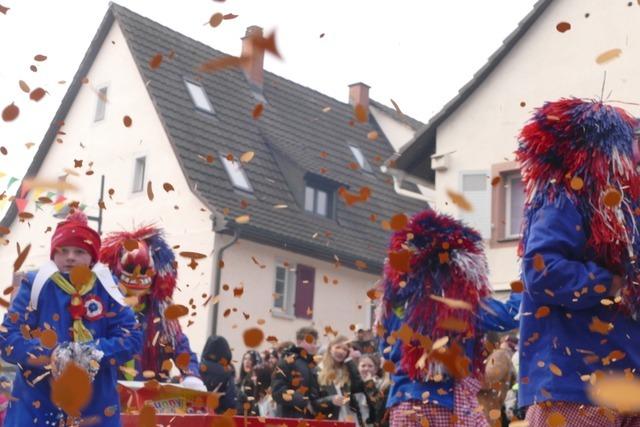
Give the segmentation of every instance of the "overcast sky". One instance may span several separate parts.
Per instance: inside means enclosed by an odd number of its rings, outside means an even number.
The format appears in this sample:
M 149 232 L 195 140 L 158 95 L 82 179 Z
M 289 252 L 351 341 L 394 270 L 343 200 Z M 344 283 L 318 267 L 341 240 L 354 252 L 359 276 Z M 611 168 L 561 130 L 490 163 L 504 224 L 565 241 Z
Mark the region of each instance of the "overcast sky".
M 390 106 L 391 97 L 405 113 L 425 123 L 464 85 L 532 8 L 536 0 L 392 0 L 228 0 L 223 2 L 211 0 L 119 0 L 119 4 L 175 30 L 229 54 L 240 54 L 240 39 L 249 25 L 261 25 L 267 32 L 274 28 L 283 61 L 266 56 L 265 69 L 346 102 L 349 83 L 361 81 L 371 86 L 371 97 Z M 0 109 L 13 102 L 21 108 L 20 117 L 11 123 L 0 121 L 0 145 L 8 149 L 8 155 L 0 155 L 0 172 L 8 175 L 0 179 L 0 192 L 6 187 L 8 176 L 23 176 L 68 86 L 75 72 L 110 3 L 104 0 L 0 0 L 0 6 L 9 7 L 7 14 L 0 14 Z M 18 81 L 23 79 L 31 88 L 42 87 L 50 93 L 36 104 L 19 88 Z M 206 24 L 214 12 L 237 14 L 238 18 L 225 21 L 215 29 Z M 36 62 L 33 58 L 38 54 L 48 56 L 44 62 Z M 37 65 L 37 73 L 30 70 L 30 65 Z M 30 142 L 37 144 L 28 149 L 25 144 Z

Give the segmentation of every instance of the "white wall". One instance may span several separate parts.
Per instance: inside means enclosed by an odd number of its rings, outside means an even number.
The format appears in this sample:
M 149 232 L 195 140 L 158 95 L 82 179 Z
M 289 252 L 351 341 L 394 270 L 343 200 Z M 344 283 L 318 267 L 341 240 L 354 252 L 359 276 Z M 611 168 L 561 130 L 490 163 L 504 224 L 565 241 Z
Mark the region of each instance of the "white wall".
M 220 292 L 218 334 L 227 338 L 233 350 L 234 360 L 239 361 L 246 349 L 241 335 L 246 328 L 258 326 L 258 318 L 266 321 L 260 326 L 266 335 L 275 335 L 280 342 L 289 340 L 294 341 L 296 330 L 303 326 L 313 325 L 320 333 L 322 343 L 329 340 L 323 336 L 325 326 L 330 326 L 340 333 L 349 337 L 355 335 L 348 326 L 366 322 L 369 316 L 369 299 L 365 293 L 377 283 L 378 276 L 343 267 L 336 267 L 332 264 L 301 255 L 241 239 L 224 253 L 224 265 L 221 282 L 229 285 L 229 290 Z M 285 261 L 292 265 L 304 264 L 315 268 L 315 287 L 312 319 L 287 319 L 271 314 L 275 281 L 275 271 L 277 263 Z M 243 286 L 244 290 L 242 297 L 238 298 L 233 296 L 233 288 Z M 225 318 L 221 315 L 229 308 L 238 310 Z M 252 257 L 266 267 L 262 268 L 253 261 Z M 325 284 L 323 278 L 325 274 L 329 279 L 329 284 Z M 243 312 L 250 315 L 250 319 L 245 319 Z M 229 241 L 231 237 L 225 236 L 225 242 Z M 332 283 L 334 279 L 338 281 L 336 286 Z
M 635 2 L 631 8 L 626 1 L 574 0 L 554 1 L 503 61 L 463 105 L 437 129 L 437 153 L 454 152 L 449 169 L 445 172 L 436 172 L 436 204 L 438 209 L 455 215 L 459 214 L 457 207 L 451 203 L 445 193 L 446 189 L 460 190 L 459 175 L 462 170 L 491 170 L 491 165 L 513 159 L 519 131 L 531 115 L 534 107 L 541 106 L 544 101 L 573 96 L 587 98 L 600 98 L 605 69 L 607 73 L 604 95 L 606 99 L 638 103 L 640 96 L 640 63 L 636 55 L 640 39 L 640 28 L 637 24 L 640 14 L 640 9 Z M 514 247 L 490 250 L 488 254 L 494 287 L 499 288 L 506 286 L 518 276 L 516 252 Z M 604 65 L 596 64 L 596 57 L 603 52 L 615 48 L 622 49 L 622 56 Z M 562 20 L 571 23 L 572 29 L 562 34 L 555 29 Z M 617 104 L 636 115 L 640 113 L 637 105 Z
M 79 191 L 67 194 L 68 199 L 80 201 L 89 205 L 88 215 L 96 214 L 100 188 L 100 176 L 104 174 L 106 179 L 103 232 L 129 230 L 138 225 L 154 222 L 165 228 L 170 245 L 181 245 L 178 251 L 193 251 L 209 255 L 213 250 L 214 235 L 211 229 L 210 213 L 190 189 L 177 161 L 119 27 L 115 23 L 88 75 L 89 82 L 82 87 L 65 120 L 63 142 L 53 144 L 38 174 L 38 178 L 56 180 L 67 168 L 78 172 L 80 176 L 70 176 L 68 180 L 79 187 Z M 0 247 L 0 273 L 3 283 L 10 283 L 11 267 L 16 256 L 15 243 L 32 244 L 32 249 L 24 268 L 35 268 L 48 258 L 51 233 L 44 233 L 48 226 L 54 228 L 58 220 L 51 216 L 51 206 L 45 206 L 43 211 L 35 212 L 33 202 L 25 209 L 36 216 L 28 222 L 11 224 L 10 245 Z M 176 301 L 185 304 L 193 297 L 198 306 L 197 315 L 189 318 L 196 322 L 185 330 L 199 354 L 209 333 L 208 309 L 201 307 L 203 293 L 210 293 L 212 257 L 200 260 L 196 271 L 187 267 L 189 259 L 179 258 L 179 289 L 175 294 Z M 155 196 L 153 202 L 148 199 L 146 190 L 132 195 L 135 156 L 147 155 L 147 181 L 151 180 Z M 103 84 L 109 85 L 105 119 L 97 123 L 93 122 L 97 99 L 96 90 Z M 122 124 L 124 115 L 130 115 L 134 123 L 128 129 Z M 162 187 L 165 182 L 171 183 L 176 190 L 168 193 Z M 74 169 L 74 159 L 83 160 L 83 167 Z M 92 160 L 94 175 L 85 175 Z M 107 193 L 109 188 L 116 190 L 111 200 Z

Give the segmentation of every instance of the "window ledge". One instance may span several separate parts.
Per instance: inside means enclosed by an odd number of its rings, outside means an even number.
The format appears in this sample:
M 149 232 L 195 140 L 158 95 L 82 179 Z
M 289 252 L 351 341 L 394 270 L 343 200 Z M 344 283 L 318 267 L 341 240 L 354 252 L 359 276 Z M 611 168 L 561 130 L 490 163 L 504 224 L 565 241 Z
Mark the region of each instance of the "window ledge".
M 275 309 L 271 311 L 271 313 L 272 317 L 284 319 L 289 320 L 294 320 L 297 318 L 292 314 L 287 313 L 280 311 L 276 311 L 276 309 Z
M 498 243 L 505 243 L 518 242 L 521 238 L 521 236 L 516 236 L 518 237 L 510 237 L 498 239 L 497 240 Z

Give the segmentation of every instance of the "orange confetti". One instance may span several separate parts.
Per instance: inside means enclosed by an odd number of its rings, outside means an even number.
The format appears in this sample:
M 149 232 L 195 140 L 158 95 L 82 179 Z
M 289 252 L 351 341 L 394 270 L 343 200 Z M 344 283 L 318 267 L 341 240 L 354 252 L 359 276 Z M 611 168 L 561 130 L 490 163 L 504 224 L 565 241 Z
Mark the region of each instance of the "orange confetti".
M 430 295 L 429 297 L 434 300 L 442 303 L 454 309 L 458 309 L 471 310 L 472 307 L 471 304 L 465 301 L 461 300 L 448 298 L 435 295 Z
M 356 260 L 355 263 L 356 268 L 360 270 L 366 270 L 368 266 L 367 265 L 364 261 L 358 260 Z
M 245 213 L 245 215 L 241 215 L 235 218 L 235 222 L 239 224 L 245 224 L 250 222 L 250 215 L 246 215 Z
M 164 316 L 169 320 L 174 320 L 179 318 L 188 314 L 188 309 L 186 306 L 178 304 L 173 304 L 166 308 L 164 312 Z
M 524 284 L 521 280 L 517 280 L 510 283 L 510 287 L 513 293 L 522 293 L 524 289 Z
M 153 201 L 154 197 L 154 195 L 152 187 L 152 182 L 150 181 L 148 181 L 147 186 L 147 195 L 149 200 L 152 201 Z
M 584 186 L 584 182 L 582 178 L 575 176 L 571 179 L 570 184 L 571 188 L 576 191 L 577 191 L 581 190 Z
M 255 152 L 251 151 L 247 151 L 240 156 L 240 162 L 243 163 L 248 163 L 254 158 L 255 154 Z
M 549 366 L 549 368 L 554 375 L 558 376 L 562 376 L 563 374 L 561 369 L 556 365 L 552 363 L 550 363 Z
M 400 272 L 409 272 L 410 268 L 410 257 L 411 255 L 409 251 L 405 250 L 399 250 L 401 251 L 390 252 L 388 253 L 390 266 Z
M 163 190 L 164 188 L 165 192 L 169 192 L 174 191 L 174 189 L 173 185 L 167 182 L 166 181 L 163 185 Z
M 42 62 L 46 60 L 47 58 L 47 56 L 39 54 L 38 54 L 34 56 L 34 60 L 38 62 Z
M 608 62 L 621 56 L 622 52 L 622 50 L 618 48 L 614 48 L 616 49 L 611 49 L 600 54 L 596 59 L 596 63 L 599 64 L 603 64 Z
M 253 109 L 252 114 L 253 119 L 258 119 L 262 114 L 264 109 L 264 105 L 261 103 L 259 103 L 255 105 Z
M 380 298 L 382 295 L 382 291 L 376 288 L 371 288 L 373 289 L 368 290 L 366 294 L 368 298 L 372 300 L 376 300 Z
M 264 332 L 259 328 L 256 327 L 247 329 L 243 333 L 243 340 L 246 346 L 250 348 L 254 348 L 259 346 L 264 339 Z
M 567 22 L 561 22 L 556 25 L 557 32 L 563 33 L 571 29 L 571 24 Z
M 597 317 L 592 317 L 592 321 L 589 326 L 589 330 L 603 335 L 607 335 L 614 327 L 613 323 L 604 322 Z
M 620 192 L 613 188 L 609 188 L 605 193 L 603 197 L 603 201 L 606 206 L 612 208 L 619 206 L 622 200 L 622 196 Z
M 600 375 L 594 383 L 589 384 L 587 391 L 590 401 L 599 406 L 613 409 L 622 413 L 636 413 L 640 411 L 640 379 L 632 375 L 618 374 Z
M 52 349 L 56 347 L 58 340 L 57 335 L 55 331 L 51 329 L 46 329 L 40 333 L 39 339 L 43 347 L 48 349 Z
M 379 135 L 377 131 L 371 131 L 367 134 L 367 138 L 372 141 L 374 141 L 378 139 Z
M 224 19 L 224 17 L 222 13 L 216 12 L 218 13 L 215 13 L 211 16 L 209 21 L 209 25 L 214 28 L 220 25 Z
M 446 192 L 452 203 L 459 207 L 461 209 L 465 211 L 472 211 L 473 209 L 472 205 L 468 201 L 463 195 L 448 189 L 447 188 Z
M 79 289 L 90 281 L 93 276 L 93 273 L 90 268 L 86 265 L 77 265 L 72 268 L 69 273 L 70 279 L 71 284 L 77 289 Z
M 31 248 L 31 244 L 28 244 L 25 248 L 24 250 L 20 251 L 18 256 L 14 262 L 13 271 L 15 272 L 19 270 L 23 264 L 27 257 Z
M 163 55 L 160 53 L 158 53 L 152 57 L 149 61 L 149 66 L 150 68 L 155 70 L 155 69 L 159 68 L 163 60 Z
M 79 417 L 82 409 L 91 401 L 93 390 L 92 383 L 88 373 L 76 364 L 71 361 L 65 368 L 61 375 L 51 383 L 51 397 L 52 401 L 56 406 L 61 408 L 68 414 L 75 417 Z
M 183 370 L 188 368 L 191 360 L 191 355 L 188 353 L 181 353 L 174 359 L 174 363 L 176 367 Z
M 391 361 L 389 360 L 385 360 L 382 367 L 384 371 L 390 373 L 390 374 L 395 373 L 395 364 Z
M 132 120 L 130 116 L 126 115 L 123 118 L 123 123 L 125 127 L 131 127 L 132 123 Z
M 548 316 L 550 313 L 550 308 L 547 306 L 540 306 L 536 311 L 534 317 L 537 319 L 543 318 Z
M 501 177 L 499 176 L 495 176 L 497 177 L 492 178 L 491 183 L 492 187 L 496 187 L 501 181 Z
M 22 91 L 26 93 L 30 93 L 30 88 L 27 83 L 22 80 L 19 81 L 19 86 Z
M 543 256 L 540 254 L 535 254 L 533 260 L 533 266 L 536 271 L 540 272 L 544 270 L 545 268 L 545 264 Z
M 368 113 L 366 107 L 360 104 L 356 104 L 354 108 L 354 115 L 357 121 L 361 123 L 365 123 L 367 121 Z
M 407 216 L 403 213 L 401 213 L 393 216 L 390 220 L 390 225 L 392 230 L 396 231 L 400 231 L 404 229 L 407 225 L 409 221 Z
M 37 87 L 39 88 L 34 89 L 30 94 L 30 99 L 37 102 L 39 101 L 45 96 L 46 92 L 43 88 Z
M 11 104 L 5 107 L 2 112 L 2 118 L 5 122 L 9 122 L 14 120 L 18 117 L 19 113 L 19 108 L 13 103 L 11 103 Z
M 559 412 L 553 412 L 548 416 L 547 421 L 547 423 L 548 427 L 566 427 L 567 423 L 565 417 Z
M 230 68 L 241 67 L 245 65 L 249 62 L 250 58 L 245 57 L 225 56 L 217 57 L 205 62 L 198 67 L 198 71 L 206 73 L 211 73 L 219 71 L 225 69 Z

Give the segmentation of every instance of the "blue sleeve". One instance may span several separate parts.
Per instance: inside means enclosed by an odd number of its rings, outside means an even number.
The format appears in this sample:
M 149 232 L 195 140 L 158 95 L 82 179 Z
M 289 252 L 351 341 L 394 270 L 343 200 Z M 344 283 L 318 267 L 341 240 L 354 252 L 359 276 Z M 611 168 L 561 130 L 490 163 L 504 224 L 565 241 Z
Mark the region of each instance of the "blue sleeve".
M 175 355 L 179 354 L 186 353 L 190 355 L 190 360 L 188 368 L 185 370 L 180 369 L 183 376 L 192 376 L 200 378 L 199 369 L 199 365 L 197 355 L 191 350 L 189 341 L 187 336 L 182 332 L 178 337 L 175 348 Z
M 35 276 L 35 272 L 28 274 L 21 284 L 4 318 L 0 335 L 0 339 L 2 342 L 2 358 L 9 363 L 23 366 L 40 367 L 49 363 L 48 359 L 52 350 L 46 349 L 40 345 L 40 341 L 36 338 L 27 339 L 23 336 L 21 328 L 27 326 L 31 330 L 37 329 L 37 312 L 26 309 L 30 303 L 32 283 Z
M 97 348 L 104 353 L 102 364 L 111 364 L 114 359 L 117 365 L 121 365 L 132 359 L 136 355 L 141 353 L 142 347 L 142 333 L 140 325 L 137 321 L 134 313 L 130 307 L 125 306 L 121 306 L 116 302 L 110 299 L 111 306 L 109 311 L 117 314 L 108 319 L 107 336 L 98 339 L 95 343 Z
M 600 284 L 609 289 L 612 281 L 612 273 L 593 262 L 583 260 L 586 249 L 587 240 L 581 218 L 576 208 L 567 198 L 555 204 L 546 204 L 534 214 L 531 222 L 523 260 L 523 277 L 526 290 L 534 302 L 540 305 L 560 305 L 575 309 L 584 309 L 598 305 L 605 294 L 599 294 L 594 291 L 594 286 Z M 544 261 L 544 269 L 538 272 L 534 266 L 535 255 L 540 255 Z
M 519 310 L 522 299 L 522 293 L 511 293 L 509 298 L 505 303 L 493 298 L 486 298 L 481 301 L 479 315 L 480 328 L 485 331 L 491 331 L 504 332 L 519 328 L 519 321 L 515 320 Z

